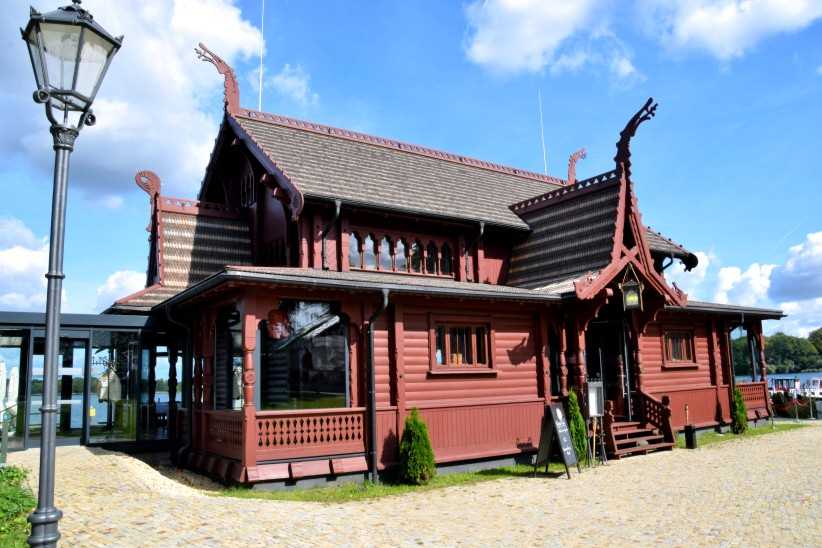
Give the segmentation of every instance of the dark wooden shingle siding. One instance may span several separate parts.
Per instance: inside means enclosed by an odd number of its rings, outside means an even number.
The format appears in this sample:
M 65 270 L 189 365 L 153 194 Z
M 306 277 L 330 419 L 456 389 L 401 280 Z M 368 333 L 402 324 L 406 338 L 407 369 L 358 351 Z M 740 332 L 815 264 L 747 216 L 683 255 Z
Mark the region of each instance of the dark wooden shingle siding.
M 619 186 L 610 182 L 597 189 L 584 192 L 538 209 L 524 212 L 521 216 L 533 230 L 527 239 L 513 248 L 508 280 L 511 285 L 529 288 L 538 288 L 560 280 L 579 277 L 591 271 L 595 272 L 605 267 L 610 261 L 616 222 Z

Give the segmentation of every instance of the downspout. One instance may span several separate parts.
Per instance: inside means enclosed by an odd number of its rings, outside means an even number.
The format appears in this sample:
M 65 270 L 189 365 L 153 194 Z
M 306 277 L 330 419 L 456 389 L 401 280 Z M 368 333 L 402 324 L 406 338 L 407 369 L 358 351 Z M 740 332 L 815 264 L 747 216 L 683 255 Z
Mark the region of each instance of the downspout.
M 465 275 L 467 280 L 469 274 L 468 267 L 467 257 L 471 250 L 476 247 L 484 235 L 485 223 L 484 221 L 480 221 L 479 226 L 479 232 L 477 236 L 470 245 L 466 247 L 463 257 L 465 264 Z M 479 265 L 475 265 L 477 272 Z
M 338 199 L 334 199 L 335 211 L 331 219 L 322 230 L 321 237 L 321 258 L 322 256 L 321 266 L 322 270 L 328 270 L 327 262 L 326 239 L 327 235 L 331 228 L 337 221 L 339 219 L 342 202 Z
M 174 319 L 171 314 L 171 306 L 165 306 L 166 318 L 168 322 L 182 330 L 185 334 L 185 343 L 184 350 L 182 354 L 181 373 L 181 390 L 183 398 L 183 405 L 186 410 L 186 419 L 187 425 L 186 430 L 187 436 L 184 444 L 176 450 L 178 456 L 186 453 L 190 450 L 193 431 L 193 412 L 191 398 L 191 381 L 189 376 L 186 371 L 191 359 L 191 330 L 187 325 Z
M 370 444 L 369 445 L 370 480 L 375 483 L 378 479 L 377 470 L 377 449 L 378 435 L 376 425 L 376 378 L 374 348 L 374 325 L 380 315 L 384 312 L 388 305 L 389 293 L 388 289 L 382 288 L 382 300 L 380 305 L 374 312 L 368 321 L 368 331 L 367 335 L 368 345 L 369 389 L 368 388 L 369 403 Z

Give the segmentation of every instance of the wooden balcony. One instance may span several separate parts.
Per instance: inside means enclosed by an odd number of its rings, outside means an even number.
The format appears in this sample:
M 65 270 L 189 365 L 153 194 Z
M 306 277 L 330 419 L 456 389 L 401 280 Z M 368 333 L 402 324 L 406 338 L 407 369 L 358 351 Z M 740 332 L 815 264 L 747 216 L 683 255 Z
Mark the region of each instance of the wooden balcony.
M 256 413 L 254 445 L 257 462 L 294 458 L 341 455 L 365 452 L 366 423 L 365 408 L 347 408 L 343 409 L 314 409 L 286 411 L 259 411 Z

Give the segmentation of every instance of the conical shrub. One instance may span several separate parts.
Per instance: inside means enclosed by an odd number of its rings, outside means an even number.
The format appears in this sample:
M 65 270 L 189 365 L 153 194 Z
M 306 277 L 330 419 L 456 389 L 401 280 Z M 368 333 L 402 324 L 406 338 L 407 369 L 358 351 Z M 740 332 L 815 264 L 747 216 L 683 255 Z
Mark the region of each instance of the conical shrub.
M 570 390 L 567 400 L 567 407 L 566 414 L 569 420 L 569 428 L 573 445 L 576 453 L 577 461 L 580 462 L 587 457 L 587 430 L 585 421 L 580 408 L 576 392 Z
M 421 485 L 427 483 L 436 473 L 435 459 L 426 424 L 420 417 L 417 408 L 412 408 L 410 415 L 406 418 L 404 430 L 400 445 L 400 478 L 407 483 Z
M 733 390 L 733 409 L 731 429 L 734 434 L 742 434 L 746 431 L 748 426 L 747 421 L 747 411 L 742 394 L 738 387 Z

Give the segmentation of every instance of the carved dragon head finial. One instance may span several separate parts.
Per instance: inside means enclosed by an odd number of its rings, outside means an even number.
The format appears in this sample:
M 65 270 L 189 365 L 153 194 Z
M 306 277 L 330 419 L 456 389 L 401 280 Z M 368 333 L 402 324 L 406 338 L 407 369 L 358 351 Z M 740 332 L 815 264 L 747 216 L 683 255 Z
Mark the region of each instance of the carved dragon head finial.
M 576 165 L 577 161 L 581 159 L 585 159 L 587 155 L 586 149 L 582 148 L 570 155 L 568 163 L 568 168 L 567 185 L 571 185 L 575 184 L 576 180 Z
M 161 187 L 161 182 L 159 176 L 152 171 L 148 170 L 140 171 L 135 174 L 135 184 L 149 195 L 150 200 L 151 200 L 160 193 Z
M 658 105 L 651 96 L 645 103 L 641 109 L 633 115 L 624 128 L 620 133 L 620 139 L 617 144 L 617 153 L 614 159 L 615 160 L 618 173 L 623 174 L 630 179 L 630 168 L 631 164 L 630 159 L 630 141 L 634 136 L 639 126 L 644 122 L 654 117 Z
M 239 89 L 234 71 L 223 59 L 208 49 L 203 43 L 199 43 L 197 48 L 195 48 L 195 53 L 200 60 L 213 64 L 217 70 L 224 78 L 224 96 L 225 108 L 228 113 L 234 115 L 239 111 Z

